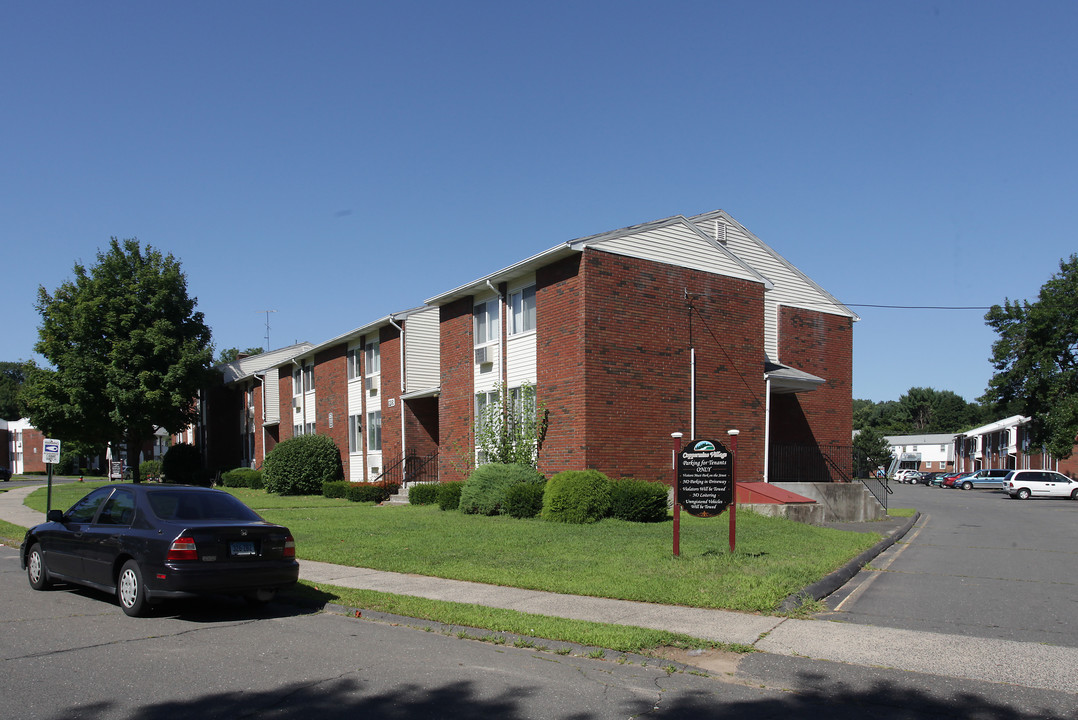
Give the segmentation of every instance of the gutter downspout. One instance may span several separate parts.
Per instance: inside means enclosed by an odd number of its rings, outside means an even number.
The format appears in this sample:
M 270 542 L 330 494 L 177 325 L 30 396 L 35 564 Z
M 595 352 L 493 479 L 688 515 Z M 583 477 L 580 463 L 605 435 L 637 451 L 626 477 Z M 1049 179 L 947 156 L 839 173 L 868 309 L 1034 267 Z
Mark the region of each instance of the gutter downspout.
M 263 376 L 257 374 L 253 376 L 258 380 L 261 386 L 262 401 L 261 405 L 262 409 L 261 416 L 262 423 L 259 429 L 263 435 L 262 450 L 262 458 L 263 464 L 265 459 L 265 432 L 266 410 L 266 402 L 265 381 Z
M 769 457 L 771 410 L 771 378 L 765 375 L 765 430 L 764 443 L 763 472 L 764 482 L 769 484 Z
M 400 339 L 400 347 L 399 351 L 400 361 L 400 392 L 402 396 L 405 392 L 406 388 L 405 377 L 405 336 L 403 327 L 391 317 L 389 319 L 390 324 L 398 330 Z M 405 427 L 404 399 L 399 397 L 400 407 L 400 432 L 402 461 L 407 455 L 407 448 Z M 402 479 L 406 484 L 406 479 L 402 470 Z

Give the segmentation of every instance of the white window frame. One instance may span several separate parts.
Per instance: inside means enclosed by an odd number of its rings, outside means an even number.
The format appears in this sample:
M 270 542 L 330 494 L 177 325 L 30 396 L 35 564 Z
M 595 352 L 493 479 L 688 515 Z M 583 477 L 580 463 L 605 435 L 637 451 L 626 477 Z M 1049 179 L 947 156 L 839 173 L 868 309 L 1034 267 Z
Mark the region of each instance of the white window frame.
M 536 327 L 536 286 L 532 284 L 511 293 L 509 297 L 509 314 L 510 326 L 508 330 L 508 335 L 517 335 L 534 331 Z
M 315 390 L 314 371 L 314 365 L 312 361 L 311 363 L 304 364 L 303 369 L 303 376 L 304 392 L 311 392 Z
M 293 397 L 300 397 L 303 393 L 302 367 L 295 367 L 292 374 L 293 380 Z
M 356 347 L 348 348 L 347 355 L 347 380 L 355 380 L 361 378 L 360 367 L 360 358 L 362 354 L 362 348 Z
M 377 339 L 365 344 L 364 349 L 364 370 L 367 377 L 380 373 L 380 343 Z
M 364 451 L 362 445 L 363 439 L 362 415 L 356 414 L 349 416 L 348 425 L 348 450 L 350 454 L 360 454 Z
M 500 297 L 496 297 L 477 303 L 473 308 L 473 329 L 474 345 L 478 347 L 500 341 Z
M 367 412 L 367 446 L 368 452 L 381 452 L 382 448 L 382 414 L 381 410 Z

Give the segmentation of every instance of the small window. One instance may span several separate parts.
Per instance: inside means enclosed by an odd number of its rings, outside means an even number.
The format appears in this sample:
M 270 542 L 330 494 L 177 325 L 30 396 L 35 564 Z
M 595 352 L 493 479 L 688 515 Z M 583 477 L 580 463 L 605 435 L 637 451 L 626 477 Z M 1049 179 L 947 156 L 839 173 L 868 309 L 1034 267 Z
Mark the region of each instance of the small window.
M 293 396 L 296 397 L 302 395 L 302 373 L 300 368 L 295 368 L 292 374 Z
M 360 360 L 361 354 L 359 348 L 352 348 L 347 351 L 347 377 L 350 381 L 361 377 L 360 366 Z
M 382 448 L 381 444 L 382 440 L 381 436 L 382 424 L 382 414 L 380 410 L 366 414 L 368 427 L 367 431 L 368 447 L 368 452 L 380 452 Z
M 536 302 L 535 295 L 536 289 L 533 285 L 510 294 L 510 305 L 511 313 L 510 334 L 518 334 L 534 330 L 536 326 Z
M 315 385 L 313 367 L 313 362 L 304 366 L 303 371 L 303 377 L 304 391 L 309 392 L 315 390 Z
M 474 309 L 475 335 L 475 345 L 481 345 L 499 340 L 501 335 L 498 331 L 499 323 L 499 299 L 495 298 L 476 305 Z
M 108 497 L 113 490 L 109 488 L 103 488 L 90 494 L 69 509 L 65 516 L 67 520 L 74 523 L 88 523 L 92 521 L 99 507 Z
M 351 415 L 349 418 L 348 427 L 349 435 L 348 439 L 349 447 L 349 453 L 361 453 L 362 431 L 361 415 Z
M 380 372 L 380 346 L 378 341 L 374 341 L 366 344 L 364 348 L 365 372 L 366 376 L 370 376 Z
M 117 490 L 104 506 L 97 520 L 97 524 L 124 526 L 130 526 L 134 520 L 135 502 L 133 494 L 124 490 Z

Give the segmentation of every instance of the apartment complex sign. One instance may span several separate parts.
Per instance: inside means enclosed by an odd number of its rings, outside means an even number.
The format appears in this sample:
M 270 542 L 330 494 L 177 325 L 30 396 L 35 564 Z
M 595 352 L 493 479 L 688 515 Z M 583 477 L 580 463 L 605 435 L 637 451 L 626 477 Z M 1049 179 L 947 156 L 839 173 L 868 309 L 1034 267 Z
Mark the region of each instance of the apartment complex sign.
M 719 515 L 734 502 L 733 457 L 722 443 L 703 439 L 691 440 L 678 454 L 677 491 L 677 501 L 689 514 L 699 517 L 711 517 Z

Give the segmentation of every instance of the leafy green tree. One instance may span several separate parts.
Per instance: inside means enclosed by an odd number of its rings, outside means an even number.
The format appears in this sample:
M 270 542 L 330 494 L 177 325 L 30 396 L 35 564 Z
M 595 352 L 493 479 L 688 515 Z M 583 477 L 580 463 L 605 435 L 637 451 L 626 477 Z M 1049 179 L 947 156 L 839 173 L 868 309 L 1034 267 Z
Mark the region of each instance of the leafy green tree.
M 31 422 L 48 436 L 97 445 L 111 442 L 124 443 L 136 483 L 139 479 L 137 458 L 144 444 L 153 438 L 156 426 L 175 434 L 196 421 L 195 395 L 206 383 L 212 359 L 211 333 L 201 312 L 195 311 L 196 299 L 188 296 L 186 279 L 178 260 L 147 245 L 144 250 L 136 239 L 111 239 L 107 252 L 98 251 L 96 264 L 89 268 L 76 262 L 73 280 L 65 281 L 52 295 L 40 286 L 36 307 L 42 318 L 35 350 L 47 359 L 52 368 L 29 363 L 21 396 Z
M 264 352 L 263 348 L 259 347 L 254 347 L 241 351 L 237 347 L 227 348 L 221 351 L 218 357 L 213 364 L 220 364 L 233 362 L 238 359 L 241 354 L 247 356 L 258 355 Z
M 25 364 L 21 362 L 0 362 L 0 419 L 7 420 L 19 420 L 22 416 L 18 402 L 19 391 L 25 379 Z
M 479 409 L 475 430 L 476 446 L 480 450 L 482 462 L 522 465 L 535 468 L 537 464 L 537 453 L 542 441 L 545 410 L 536 400 L 535 386 L 526 383 L 520 387 L 509 390 L 503 385 L 499 386 L 494 399 Z
M 1000 414 L 1022 414 L 1031 417 L 1031 439 L 1036 446 L 1042 446 L 1056 458 L 1063 459 L 1072 455 L 1078 430 L 1078 255 L 1071 255 L 1069 259 L 1060 263 L 1060 271 L 1044 283 L 1035 302 L 1006 300 L 1003 306 L 994 305 L 985 316 L 986 323 L 999 335 L 992 348 L 992 361 L 995 372 L 982 399 Z
M 853 439 L 854 457 L 854 469 L 855 477 L 870 477 L 879 468 L 888 469 L 893 457 L 890 447 L 882 433 L 872 427 L 867 427 L 860 430 Z

